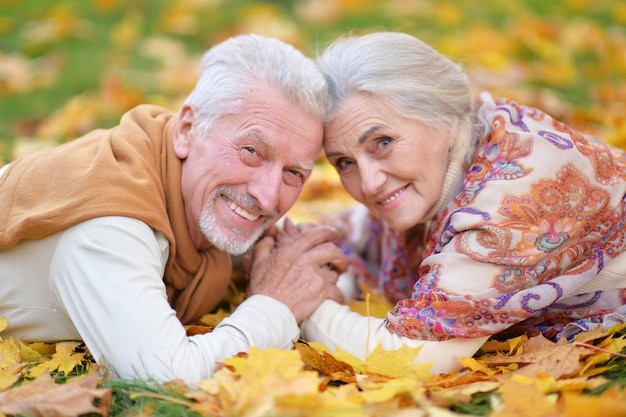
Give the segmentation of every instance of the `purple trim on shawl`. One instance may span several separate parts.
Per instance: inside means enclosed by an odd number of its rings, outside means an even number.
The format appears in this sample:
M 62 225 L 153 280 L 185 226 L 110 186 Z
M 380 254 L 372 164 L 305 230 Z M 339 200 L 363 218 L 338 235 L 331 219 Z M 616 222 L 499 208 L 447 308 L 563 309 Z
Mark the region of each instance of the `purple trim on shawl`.
M 586 302 L 578 304 L 571 304 L 573 305 L 556 303 L 551 305 L 550 307 L 554 308 L 565 309 L 563 310 L 578 308 L 586 308 L 591 306 L 594 304 L 600 299 L 602 295 L 602 291 L 596 291 L 591 299 Z
M 538 135 L 546 139 L 560 149 L 569 149 L 574 147 L 572 141 L 562 136 L 556 134 L 556 133 L 543 130 L 538 131 Z
M 514 112 L 510 106 L 501 106 L 496 108 L 496 110 L 501 111 L 508 113 L 511 123 L 519 128 L 525 132 L 530 132 L 530 131 L 526 124 L 522 121 L 523 115 L 518 112 Z

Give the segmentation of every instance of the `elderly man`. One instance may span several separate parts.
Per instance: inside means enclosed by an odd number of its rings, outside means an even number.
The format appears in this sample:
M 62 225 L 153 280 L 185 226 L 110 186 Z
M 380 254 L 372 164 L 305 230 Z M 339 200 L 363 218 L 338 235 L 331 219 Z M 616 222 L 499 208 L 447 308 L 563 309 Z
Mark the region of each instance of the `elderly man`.
M 205 54 L 199 81 L 177 114 L 155 106 L 143 105 L 127 112 L 115 128 L 95 131 L 59 147 L 17 159 L 0 171 L 0 316 L 8 317 L 9 327 L 2 335 L 40 341 L 82 339 L 95 357 L 122 377 L 180 378 L 191 382 L 210 377 L 220 360 L 254 346 L 289 348 L 300 333 L 298 326 L 324 299 L 342 299 L 335 283 L 346 262 L 340 250 L 330 243 L 336 236 L 329 227 L 313 227 L 303 231 L 287 246 L 277 245 L 270 233 L 255 246 L 247 299 L 211 333 L 188 337 L 183 326 L 213 309 L 223 297 L 231 275 L 230 255 L 243 254 L 294 204 L 321 148 L 327 93 L 325 81 L 313 62 L 290 46 L 277 40 L 242 34 L 213 47 Z

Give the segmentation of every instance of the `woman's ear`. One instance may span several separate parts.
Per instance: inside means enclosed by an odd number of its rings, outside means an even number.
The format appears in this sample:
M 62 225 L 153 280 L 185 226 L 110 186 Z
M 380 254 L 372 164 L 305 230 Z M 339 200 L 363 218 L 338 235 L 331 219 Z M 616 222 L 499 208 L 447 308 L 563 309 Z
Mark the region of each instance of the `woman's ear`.
M 177 123 L 173 135 L 173 147 L 175 153 L 179 159 L 184 159 L 188 156 L 191 145 L 194 116 L 192 107 L 188 104 L 185 104 L 180 110 Z

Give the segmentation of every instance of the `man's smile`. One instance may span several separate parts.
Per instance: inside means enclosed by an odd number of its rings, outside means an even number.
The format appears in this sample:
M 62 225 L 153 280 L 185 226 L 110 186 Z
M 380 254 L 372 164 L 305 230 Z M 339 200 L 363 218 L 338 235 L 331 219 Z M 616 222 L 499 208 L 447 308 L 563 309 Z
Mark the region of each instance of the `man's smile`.
M 230 209 L 242 217 L 250 221 L 255 221 L 259 219 L 261 215 L 251 213 L 235 203 L 235 202 L 231 200 L 227 200 L 227 204 Z

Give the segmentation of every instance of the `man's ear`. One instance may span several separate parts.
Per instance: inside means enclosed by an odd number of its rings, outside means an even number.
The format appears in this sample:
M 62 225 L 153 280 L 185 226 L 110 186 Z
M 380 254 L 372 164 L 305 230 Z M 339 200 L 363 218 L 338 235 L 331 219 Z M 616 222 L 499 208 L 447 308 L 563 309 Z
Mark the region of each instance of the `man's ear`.
M 192 137 L 192 131 L 194 119 L 194 115 L 192 107 L 188 104 L 184 104 L 179 113 L 178 119 L 173 136 L 173 145 L 174 151 L 178 158 L 182 160 L 188 156 L 191 145 Z

